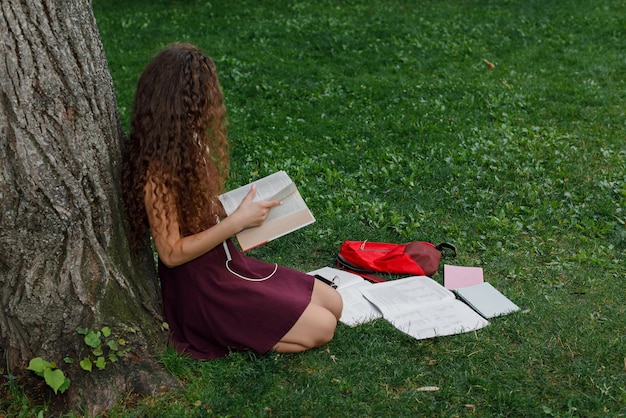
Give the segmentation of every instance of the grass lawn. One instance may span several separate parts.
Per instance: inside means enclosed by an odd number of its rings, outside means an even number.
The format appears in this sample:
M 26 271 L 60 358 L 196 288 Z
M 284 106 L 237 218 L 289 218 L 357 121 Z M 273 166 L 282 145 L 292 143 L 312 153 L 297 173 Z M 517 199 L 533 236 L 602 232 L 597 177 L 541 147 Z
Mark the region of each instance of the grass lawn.
M 483 267 L 486 279 L 515 302 L 523 311 L 492 320 L 490 326 L 473 333 L 416 341 L 381 320 L 351 328 L 340 324 L 335 339 L 324 348 L 296 355 L 238 353 L 209 363 L 187 360 L 170 351 L 163 354 L 163 364 L 186 385 L 183 391 L 118 406 L 109 416 L 416 416 L 605 417 L 626 416 L 626 263 L 626 4 L 621 0 L 440 0 L 258 1 L 94 0 L 94 7 L 118 95 L 123 122 L 127 127 L 136 79 L 151 56 L 172 40 L 196 43 L 216 60 L 229 113 L 232 160 L 230 186 L 235 187 L 278 170 L 286 170 L 298 185 L 318 222 L 251 252 L 256 257 L 306 271 L 332 265 L 342 240 L 452 242 L 460 252 L 454 264 Z M 438 386 L 435 392 L 420 392 L 423 386 Z

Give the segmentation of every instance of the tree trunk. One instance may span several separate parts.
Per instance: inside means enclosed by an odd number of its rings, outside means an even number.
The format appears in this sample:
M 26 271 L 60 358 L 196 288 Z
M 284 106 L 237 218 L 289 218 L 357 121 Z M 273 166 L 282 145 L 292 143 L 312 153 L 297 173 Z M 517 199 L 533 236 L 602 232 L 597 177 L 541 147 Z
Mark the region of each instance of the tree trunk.
M 152 370 L 150 353 L 159 348 L 166 338 L 159 326 L 162 322 L 159 292 L 149 245 L 140 255 L 129 252 L 120 191 L 121 143 L 123 137 L 111 79 L 90 2 L 86 0 L 2 0 L 0 7 L 0 347 L 5 353 L 12 372 L 24 369 L 30 359 L 38 356 L 57 363 L 72 379 L 70 390 L 64 395 L 70 406 L 84 408 L 92 415 L 111 406 L 120 395 L 138 385 L 150 391 L 157 389 L 154 384 L 137 381 L 149 374 L 137 369 Z M 137 332 L 126 336 L 135 360 L 125 367 L 112 367 L 99 377 L 97 369 L 89 374 L 75 365 L 64 368 L 63 357 L 77 359 L 86 348 L 76 327 L 97 328 L 108 325 L 114 333 L 130 327 Z M 158 374 L 165 384 L 172 382 L 165 376 Z

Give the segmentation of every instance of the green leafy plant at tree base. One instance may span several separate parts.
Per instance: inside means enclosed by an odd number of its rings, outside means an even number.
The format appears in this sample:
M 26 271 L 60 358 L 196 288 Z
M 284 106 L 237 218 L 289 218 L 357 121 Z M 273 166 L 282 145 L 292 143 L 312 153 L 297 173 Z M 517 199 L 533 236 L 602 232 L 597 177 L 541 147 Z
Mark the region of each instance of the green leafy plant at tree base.
M 111 329 L 106 326 L 99 330 L 93 330 L 86 328 L 78 328 L 77 331 L 79 334 L 84 335 L 84 342 L 90 349 L 89 354 L 80 360 L 80 366 L 83 370 L 91 372 L 94 366 L 102 371 L 106 366 L 107 362 L 114 363 L 119 359 L 125 356 L 130 349 L 126 346 L 126 341 L 123 337 L 115 338 L 111 337 Z
M 63 371 L 57 368 L 55 363 L 44 360 L 40 357 L 37 357 L 30 360 L 29 365 L 27 369 L 35 372 L 38 376 L 43 377 L 47 385 L 51 387 L 57 395 L 58 392 L 64 393 L 70 387 L 70 379 L 66 377 Z
M 83 370 L 90 372 L 93 370 L 93 366 L 100 370 L 105 369 L 107 363 L 114 363 L 125 356 L 130 349 L 126 345 L 126 340 L 121 336 L 117 338 L 111 337 L 112 333 L 110 328 L 105 326 L 98 330 L 94 330 L 87 328 L 77 328 L 77 333 L 84 336 L 84 343 L 89 349 L 89 353 L 78 363 Z M 27 369 L 35 372 L 38 376 L 43 377 L 47 385 L 51 387 L 57 395 L 59 392 L 63 393 L 70 387 L 70 379 L 66 377 L 63 371 L 57 368 L 56 363 L 45 360 L 40 357 L 37 357 L 30 360 L 29 365 Z M 75 360 L 69 357 L 65 357 L 64 362 L 68 364 L 73 364 Z M 125 332 L 134 332 L 133 328 L 127 328 Z

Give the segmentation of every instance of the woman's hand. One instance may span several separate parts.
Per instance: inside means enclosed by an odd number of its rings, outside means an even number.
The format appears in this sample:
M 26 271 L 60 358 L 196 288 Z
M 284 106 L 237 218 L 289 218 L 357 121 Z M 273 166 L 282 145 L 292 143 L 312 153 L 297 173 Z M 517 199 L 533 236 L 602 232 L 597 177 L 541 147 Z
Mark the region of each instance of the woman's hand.
M 260 226 L 268 216 L 270 211 L 272 208 L 282 204 L 282 201 L 255 201 L 253 200 L 256 193 L 256 187 L 254 184 L 251 189 L 239 206 L 230 216 L 230 218 L 238 223 L 242 230 L 252 227 Z

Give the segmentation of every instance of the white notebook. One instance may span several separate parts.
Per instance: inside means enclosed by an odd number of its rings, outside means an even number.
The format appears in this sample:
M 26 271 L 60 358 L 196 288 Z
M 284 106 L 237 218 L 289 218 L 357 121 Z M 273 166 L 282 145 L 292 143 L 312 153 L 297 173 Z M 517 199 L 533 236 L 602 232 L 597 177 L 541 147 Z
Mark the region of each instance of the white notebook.
M 495 288 L 489 282 L 485 282 L 471 286 L 459 288 L 454 290 L 458 297 L 464 301 L 483 317 L 488 319 L 513 312 L 518 311 L 520 308 Z

